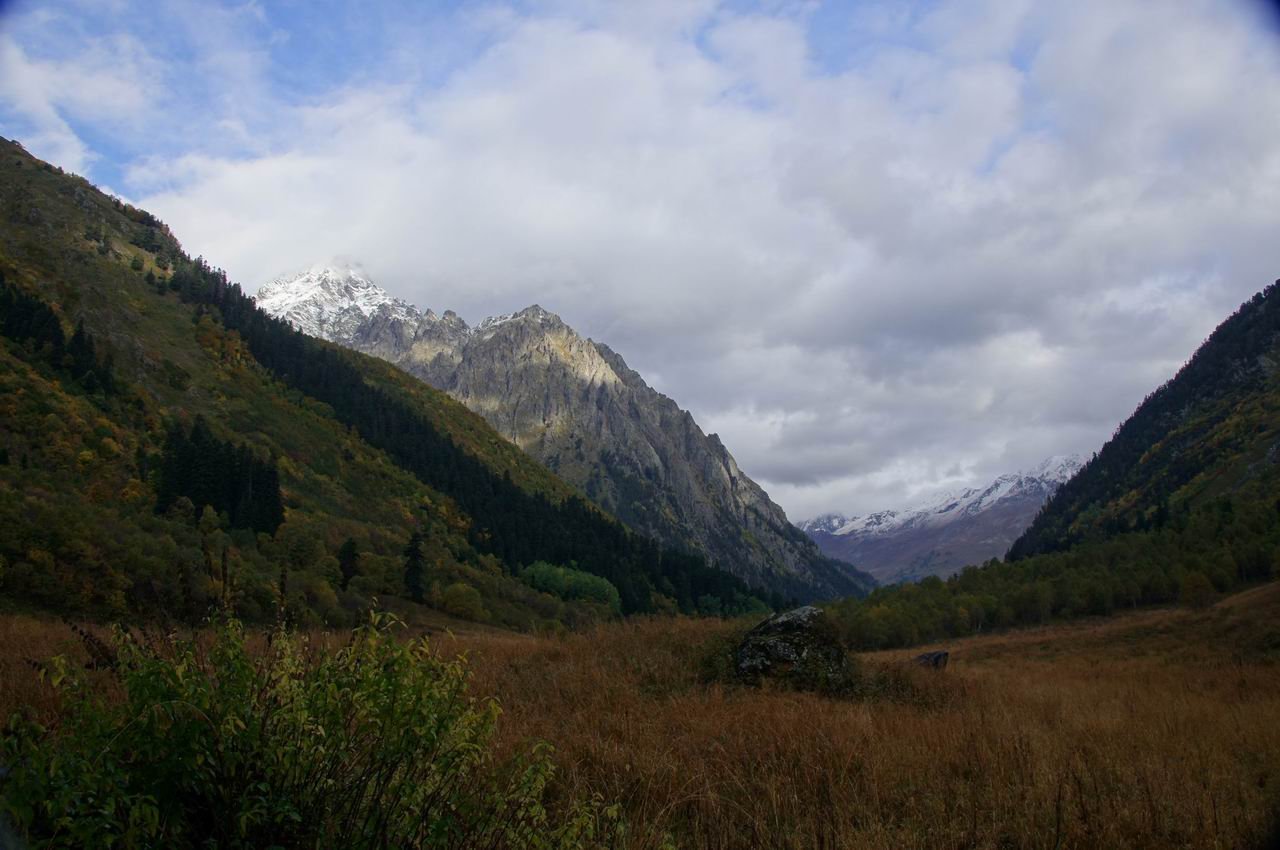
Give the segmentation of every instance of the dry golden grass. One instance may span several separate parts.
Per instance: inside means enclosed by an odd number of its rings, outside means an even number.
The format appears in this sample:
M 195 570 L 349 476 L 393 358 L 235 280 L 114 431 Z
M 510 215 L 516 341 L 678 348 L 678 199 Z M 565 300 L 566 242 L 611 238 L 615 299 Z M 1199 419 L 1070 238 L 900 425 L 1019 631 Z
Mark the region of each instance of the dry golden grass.
M 668 835 L 686 847 L 922 847 L 937 848 L 1260 847 L 1280 799 L 1280 668 L 1250 642 L 1271 635 L 1280 621 L 1280 584 L 1229 600 L 1211 612 L 1155 611 L 1100 622 L 971 639 L 951 645 L 953 667 L 941 675 L 912 671 L 920 699 L 844 702 L 811 696 L 704 684 L 698 679 L 705 655 L 735 627 L 711 621 L 655 621 L 624 624 L 562 639 L 470 637 L 443 644 L 470 652 L 477 691 L 498 697 L 506 711 L 502 728 L 509 743 L 530 736 L 554 742 L 567 793 L 598 793 L 624 804 L 634 847 L 658 847 Z M 868 666 L 901 663 L 904 652 L 866 658 Z
M 53 691 L 42 683 L 33 665 L 59 654 L 78 659 L 86 658 L 81 642 L 67 626 L 55 619 L 18 614 L 0 615 L 0 723 L 21 707 L 30 707 L 41 717 L 49 717 L 55 712 L 57 703 Z
M 903 666 L 904 652 L 868 656 L 864 667 L 897 669 L 898 697 L 842 701 L 772 690 L 754 690 L 708 681 L 712 657 L 741 626 L 714 621 L 656 620 L 617 624 L 561 639 L 480 633 L 435 638 L 440 650 L 470 655 L 475 692 L 502 701 L 502 748 L 535 738 L 553 742 L 561 769 L 557 789 L 565 795 L 599 794 L 622 805 L 631 848 L 656 848 L 668 841 L 690 848 L 954 848 L 1271 847 L 1280 795 L 1280 671 L 1274 640 L 1280 624 L 1280 583 L 1224 600 L 1210 612 L 1150 611 L 1104 621 L 975 638 L 953 643 L 951 668 L 940 674 Z M 49 699 L 16 657 L 74 649 L 74 639 L 61 623 L 14 617 L 0 622 L 0 710 Z

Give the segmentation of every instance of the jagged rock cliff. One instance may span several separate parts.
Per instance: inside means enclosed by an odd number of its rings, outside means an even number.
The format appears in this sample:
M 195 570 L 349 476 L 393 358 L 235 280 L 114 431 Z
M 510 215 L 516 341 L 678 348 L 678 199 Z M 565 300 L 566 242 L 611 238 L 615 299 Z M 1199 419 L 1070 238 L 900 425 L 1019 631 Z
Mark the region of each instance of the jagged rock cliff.
M 443 390 L 486 418 L 496 429 L 639 532 L 701 551 L 723 568 L 749 582 L 802 600 L 863 593 L 872 583 L 867 575 L 822 554 L 755 482 L 744 474 L 716 435 L 705 435 L 689 413 L 651 387 L 608 346 L 580 336 L 557 316 L 535 305 L 513 314 L 486 319 L 472 328 L 454 312 L 421 311 L 384 293 L 357 267 L 325 265 L 266 284 L 258 295 L 259 305 L 310 333 L 387 360 Z

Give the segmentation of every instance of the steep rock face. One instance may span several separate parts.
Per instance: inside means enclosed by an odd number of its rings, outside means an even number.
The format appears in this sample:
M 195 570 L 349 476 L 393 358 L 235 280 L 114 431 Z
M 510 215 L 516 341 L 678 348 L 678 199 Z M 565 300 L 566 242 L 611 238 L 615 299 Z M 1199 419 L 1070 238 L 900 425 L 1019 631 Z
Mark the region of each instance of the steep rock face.
M 944 494 L 912 508 L 882 511 L 859 517 L 826 514 L 799 525 L 831 557 L 854 562 L 884 584 L 911 581 L 933 575 L 947 577 L 963 567 L 1003 556 L 1057 489 L 1081 468 L 1081 459 L 1075 456 L 1052 457 L 1031 470 L 1001 476 L 985 487 Z
M 705 435 L 689 413 L 651 387 L 608 346 L 580 336 L 557 316 L 536 305 L 471 326 L 451 311 L 438 315 L 391 298 L 356 268 L 315 266 L 303 274 L 274 281 L 259 291 L 259 304 L 305 331 L 390 361 L 454 397 L 489 421 L 500 432 L 636 530 L 665 542 L 702 551 L 721 567 L 751 583 L 802 600 L 863 593 L 873 584 L 865 574 L 825 556 L 739 467 L 716 435 Z

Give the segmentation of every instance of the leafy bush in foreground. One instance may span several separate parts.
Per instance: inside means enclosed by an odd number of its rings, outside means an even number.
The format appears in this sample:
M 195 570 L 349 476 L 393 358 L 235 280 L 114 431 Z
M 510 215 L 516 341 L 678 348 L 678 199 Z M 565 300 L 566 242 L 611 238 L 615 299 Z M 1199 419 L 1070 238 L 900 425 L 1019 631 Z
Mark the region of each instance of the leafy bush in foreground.
M 389 632 L 391 620 L 375 615 L 340 651 L 312 655 L 304 639 L 282 631 L 260 655 L 249 651 L 242 628 L 233 621 L 220 626 L 209 644 L 173 639 L 148 644 L 118 629 L 114 641 L 120 693 L 113 699 L 56 660 L 49 675 L 63 697 L 62 721 L 55 731 L 15 715 L 4 735 L 0 756 L 13 772 L 0 788 L 0 809 L 35 847 L 400 848 L 546 848 L 600 846 L 606 814 L 598 804 L 571 806 L 563 817 L 550 815 L 542 803 L 553 769 L 545 746 L 514 763 L 496 764 L 490 747 L 499 710 L 494 702 L 479 703 L 467 696 L 463 662 L 442 660 L 422 641 L 398 641 Z

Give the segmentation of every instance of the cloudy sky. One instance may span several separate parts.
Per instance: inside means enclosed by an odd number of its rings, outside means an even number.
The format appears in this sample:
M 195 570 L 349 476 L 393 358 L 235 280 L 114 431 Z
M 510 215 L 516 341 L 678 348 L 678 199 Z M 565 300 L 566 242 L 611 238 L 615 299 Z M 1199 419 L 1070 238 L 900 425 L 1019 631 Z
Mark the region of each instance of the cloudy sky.
M 1147 392 L 1169 377 L 1225 314 L 1280 274 L 1280 35 L 1267 6 L 1242 0 L 1011 0 L 717 3 L 712 0 L 343 3 L 312 0 L 215 4 L 180 0 L 0 1 L 0 134 L 161 216 L 192 253 L 204 254 L 251 290 L 275 275 L 339 255 L 356 258 L 394 295 L 474 320 L 537 302 L 614 349 L 724 441 L 792 517 L 892 507 L 937 488 L 977 483 L 1059 453 L 1094 451 Z

